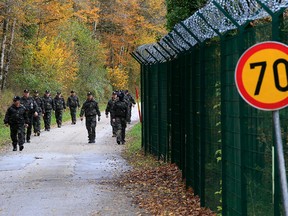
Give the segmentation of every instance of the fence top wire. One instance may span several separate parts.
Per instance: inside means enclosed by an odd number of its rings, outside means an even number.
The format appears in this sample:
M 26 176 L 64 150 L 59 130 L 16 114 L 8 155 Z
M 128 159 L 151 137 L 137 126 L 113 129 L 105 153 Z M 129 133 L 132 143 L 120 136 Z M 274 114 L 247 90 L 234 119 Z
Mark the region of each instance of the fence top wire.
M 194 46 L 203 42 L 208 39 L 219 36 L 230 30 L 236 29 L 250 21 L 266 17 L 288 7 L 288 0 L 210 0 L 207 5 L 200 9 L 189 18 L 176 25 L 170 33 L 161 38 L 159 42 L 151 44 L 146 44 L 138 47 L 133 53 L 137 56 L 144 60 L 142 64 L 153 64 L 168 61 L 176 58 L 179 54 L 189 50 Z

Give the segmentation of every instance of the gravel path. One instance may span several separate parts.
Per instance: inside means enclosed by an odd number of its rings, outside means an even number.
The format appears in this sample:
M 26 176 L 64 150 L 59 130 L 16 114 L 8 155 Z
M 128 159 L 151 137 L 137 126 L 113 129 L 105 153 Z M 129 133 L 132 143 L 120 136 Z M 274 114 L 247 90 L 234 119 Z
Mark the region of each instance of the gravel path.
M 4 152 L 0 153 L 0 215 L 15 216 L 26 216 L 39 215 L 44 216 L 59 215 L 63 216 L 68 215 L 140 215 L 140 210 L 131 204 L 131 200 L 125 195 L 125 191 L 114 186 L 110 180 L 121 175 L 122 172 L 130 168 L 120 154 L 124 146 L 116 144 L 115 138 L 111 137 L 111 127 L 108 120 L 102 112 L 102 117 L 96 128 L 96 144 L 88 144 L 87 133 L 85 126 L 85 122 L 78 121 L 76 125 L 65 124 L 60 128 L 54 128 L 49 132 L 42 132 L 40 137 L 32 137 L 31 143 L 26 143 L 23 151 L 12 152 L 12 147 Z M 132 123 L 127 127 L 129 128 L 138 121 L 137 109 L 133 108 Z

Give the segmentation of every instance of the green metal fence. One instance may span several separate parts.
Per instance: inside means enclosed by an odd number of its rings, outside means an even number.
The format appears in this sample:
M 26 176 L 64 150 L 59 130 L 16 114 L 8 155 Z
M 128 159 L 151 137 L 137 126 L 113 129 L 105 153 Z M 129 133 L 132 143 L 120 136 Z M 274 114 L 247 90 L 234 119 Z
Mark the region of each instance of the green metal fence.
M 269 40 L 276 40 L 288 44 L 288 19 L 286 19 L 286 9 L 287 5 L 279 1 L 248 1 L 255 6 L 248 5 L 254 15 L 255 19 L 241 22 L 231 15 L 231 10 L 227 6 L 231 7 L 233 1 L 226 1 L 226 8 L 221 1 L 208 3 L 209 10 L 218 10 L 215 16 L 221 12 L 225 17 L 226 22 L 231 21 L 236 28 L 226 28 L 225 31 L 212 25 L 206 24 L 215 34 L 203 39 L 192 30 L 185 21 L 178 26 L 182 31 L 175 29 L 176 34 L 164 37 L 159 43 L 141 47 L 131 55 L 141 64 L 141 85 L 143 121 L 142 134 L 142 144 L 145 152 L 154 154 L 160 159 L 177 164 L 182 171 L 187 185 L 193 187 L 195 193 L 201 197 L 201 206 L 206 206 L 225 215 L 282 215 L 282 208 L 280 196 L 279 177 L 276 165 L 273 131 L 271 113 L 255 109 L 246 104 L 239 95 L 235 85 L 234 72 L 238 59 L 245 50 L 256 43 Z M 280 111 L 286 166 L 288 158 L 288 112 L 287 108 Z M 209 16 L 200 10 L 197 15 L 203 21 L 209 21 Z M 260 11 L 264 12 L 261 17 Z

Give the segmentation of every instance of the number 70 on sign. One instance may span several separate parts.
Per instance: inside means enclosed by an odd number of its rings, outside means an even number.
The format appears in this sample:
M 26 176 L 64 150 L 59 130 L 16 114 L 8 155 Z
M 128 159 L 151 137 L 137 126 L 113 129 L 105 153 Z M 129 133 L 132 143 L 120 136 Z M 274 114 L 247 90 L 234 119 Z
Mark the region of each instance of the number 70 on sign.
M 240 57 L 235 70 L 235 80 L 238 91 L 244 100 L 253 107 L 264 110 L 278 110 L 288 105 L 288 47 L 284 44 L 271 41 L 260 43 L 251 47 Z

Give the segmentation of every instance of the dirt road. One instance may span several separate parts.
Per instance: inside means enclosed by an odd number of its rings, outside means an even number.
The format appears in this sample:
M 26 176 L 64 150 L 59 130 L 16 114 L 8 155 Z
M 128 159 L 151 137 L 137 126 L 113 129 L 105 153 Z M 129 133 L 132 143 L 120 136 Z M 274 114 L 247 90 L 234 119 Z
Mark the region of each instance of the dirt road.
M 108 120 L 102 112 L 101 120 L 98 124 L 96 130 L 96 144 L 88 144 L 87 132 L 85 126 L 85 122 L 78 121 L 76 125 L 71 125 L 68 123 L 60 128 L 54 128 L 49 132 L 42 132 L 40 137 L 32 137 L 31 143 L 26 143 L 23 151 L 12 152 L 12 147 L 6 152 L 0 154 L 0 215 L 15 216 L 26 216 L 39 215 L 43 216 L 60 215 L 70 215 L 137 215 L 141 211 L 133 206 L 123 190 L 113 186 L 109 181 L 111 178 L 116 177 L 129 168 L 126 162 L 120 155 L 123 145 L 117 145 L 115 139 L 111 137 L 111 127 Z M 127 127 L 129 128 L 138 121 L 137 109 L 133 108 L 132 123 Z

